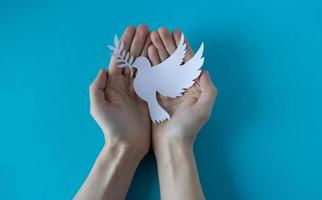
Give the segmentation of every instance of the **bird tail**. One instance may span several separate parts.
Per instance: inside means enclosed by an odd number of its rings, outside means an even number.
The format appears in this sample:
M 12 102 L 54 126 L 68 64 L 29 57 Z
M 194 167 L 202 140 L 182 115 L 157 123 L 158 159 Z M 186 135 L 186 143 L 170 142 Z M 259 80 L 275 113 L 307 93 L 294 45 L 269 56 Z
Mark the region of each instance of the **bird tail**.
M 155 100 L 155 101 L 148 103 L 149 110 L 152 122 L 156 124 L 156 123 L 160 123 L 170 119 L 170 117 L 168 113 L 160 106 L 156 99 Z

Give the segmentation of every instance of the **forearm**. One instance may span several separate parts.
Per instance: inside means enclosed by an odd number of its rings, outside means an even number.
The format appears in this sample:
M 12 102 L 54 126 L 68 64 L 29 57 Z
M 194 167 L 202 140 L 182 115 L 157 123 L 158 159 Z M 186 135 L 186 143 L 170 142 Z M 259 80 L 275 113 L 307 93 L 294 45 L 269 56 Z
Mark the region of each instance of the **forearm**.
M 89 199 L 93 200 L 106 199 L 106 200 L 111 199 L 116 200 L 121 199 L 125 199 L 130 183 L 141 158 L 137 153 L 128 149 L 128 148 L 121 145 L 112 145 L 106 144 L 103 148 L 98 157 L 89 175 L 79 191 L 76 195 L 74 199 L 80 200 L 81 199 Z
M 166 144 L 158 147 L 155 151 L 157 161 L 159 178 L 160 181 L 161 199 L 183 199 L 187 200 L 192 199 L 194 200 L 199 199 L 204 199 L 204 197 L 200 183 L 192 145 L 182 144 Z

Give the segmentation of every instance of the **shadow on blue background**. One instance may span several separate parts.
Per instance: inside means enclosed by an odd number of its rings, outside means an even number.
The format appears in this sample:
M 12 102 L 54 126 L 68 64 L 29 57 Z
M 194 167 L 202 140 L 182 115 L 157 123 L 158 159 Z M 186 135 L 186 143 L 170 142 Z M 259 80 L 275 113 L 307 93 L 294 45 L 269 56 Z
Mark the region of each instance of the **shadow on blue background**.
M 86 177 L 103 143 L 102 133 L 89 114 L 88 86 L 100 67 L 107 65 L 110 55 L 105 45 L 112 42 L 115 33 L 120 34 L 127 25 L 148 24 L 152 30 L 165 25 L 170 29 L 181 28 L 195 50 L 201 41 L 205 42 L 205 62 L 204 69 L 209 71 L 218 89 L 218 95 L 212 117 L 196 139 L 195 150 L 201 181 L 207 199 L 269 200 L 276 199 L 322 199 L 322 173 L 321 146 L 322 80 L 321 76 L 322 58 L 322 2 L 317 0 L 299 1 L 279 0 L 263 2 L 253 0 L 239 1 L 165 1 L 159 4 L 146 1 L 111 2 L 107 1 L 11 1 L 1 0 L 0 5 L 0 191 L 3 199 L 71 199 Z M 128 199 L 159 199 L 158 179 L 154 156 L 151 152 L 139 166 L 129 192 Z

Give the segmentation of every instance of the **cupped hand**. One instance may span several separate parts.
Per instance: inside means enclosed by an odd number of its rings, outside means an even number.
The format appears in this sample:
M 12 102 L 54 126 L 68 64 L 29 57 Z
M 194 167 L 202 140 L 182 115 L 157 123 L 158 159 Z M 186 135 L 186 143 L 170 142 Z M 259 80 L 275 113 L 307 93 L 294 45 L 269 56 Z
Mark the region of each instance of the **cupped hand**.
M 159 124 L 153 124 L 152 131 L 152 138 L 154 151 L 162 145 L 175 144 L 185 144 L 192 145 L 198 132 L 210 116 L 217 92 L 216 88 L 212 82 L 208 72 L 202 72 L 202 73 L 193 86 L 187 89 L 181 97 L 175 98 L 170 98 L 159 96 L 158 101 L 167 112 L 169 112 L 171 119 Z M 166 59 L 175 51 L 177 46 L 179 43 L 182 31 L 176 30 L 171 34 L 166 28 L 160 28 L 159 30 L 151 33 L 150 36 L 152 43 L 148 49 L 148 56 L 153 65 L 158 64 Z M 186 40 L 187 46 L 187 53 L 184 62 L 186 62 L 195 55 Z
M 144 102 L 138 98 L 134 91 L 132 86 L 133 80 L 129 69 L 123 69 L 118 67 L 115 58 L 112 56 L 108 72 L 103 69 L 100 70 L 96 78 L 90 86 L 90 110 L 91 114 L 104 132 L 106 146 L 111 144 L 125 147 L 137 152 L 143 156 L 149 151 L 151 143 L 151 125 L 148 108 Z M 124 32 L 121 40 L 124 44 L 125 50 L 135 57 L 140 55 L 147 56 L 147 49 L 150 44 L 149 32 L 146 26 L 142 25 L 137 28 L 130 26 Z

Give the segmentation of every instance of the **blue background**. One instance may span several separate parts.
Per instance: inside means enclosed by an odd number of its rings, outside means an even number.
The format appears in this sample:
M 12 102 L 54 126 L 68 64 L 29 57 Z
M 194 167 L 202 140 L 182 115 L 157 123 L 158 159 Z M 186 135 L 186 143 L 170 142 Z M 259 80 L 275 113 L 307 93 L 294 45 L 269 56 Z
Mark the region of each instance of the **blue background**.
M 126 25 L 148 24 L 152 30 L 162 26 L 182 29 L 195 50 L 204 40 L 206 61 L 203 68 L 210 71 L 219 92 L 213 115 L 198 137 L 195 147 L 200 176 L 207 199 L 268 200 L 322 199 L 322 128 L 321 124 L 322 102 L 322 0 L 283 0 L 261 1 L 254 0 L 196 1 L 103 1 L 95 0 L 62 1 L 40 1 L 0 0 L 0 189 L 1 199 L 71 199 L 87 175 L 103 143 L 103 134 L 89 114 L 88 86 L 101 66 L 107 66 L 110 54 L 105 45 L 111 44 L 115 33 L 121 34 Z M 149 154 L 139 166 L 128 195 L 128 199 L 159 199 L 158 179 L 153 154 Z

